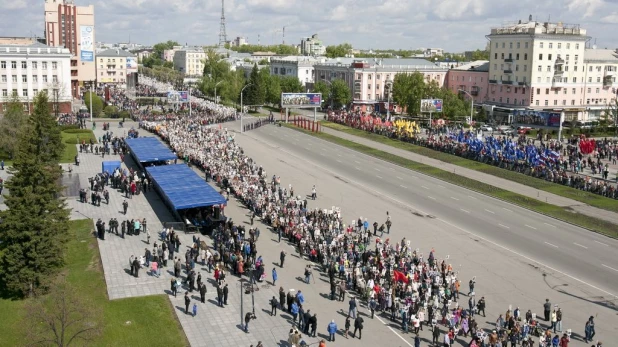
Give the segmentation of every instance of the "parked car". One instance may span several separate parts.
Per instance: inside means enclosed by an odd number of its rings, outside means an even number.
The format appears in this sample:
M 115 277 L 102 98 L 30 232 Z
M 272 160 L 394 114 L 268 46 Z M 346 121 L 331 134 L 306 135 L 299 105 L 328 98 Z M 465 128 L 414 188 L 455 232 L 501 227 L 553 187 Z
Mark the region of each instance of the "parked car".
M 493 131 L 493 128 L 489 125 L 485 125 L 487 124 L 483 125 L 479 128 L 483 131 L 487 131 L 489 132 Z

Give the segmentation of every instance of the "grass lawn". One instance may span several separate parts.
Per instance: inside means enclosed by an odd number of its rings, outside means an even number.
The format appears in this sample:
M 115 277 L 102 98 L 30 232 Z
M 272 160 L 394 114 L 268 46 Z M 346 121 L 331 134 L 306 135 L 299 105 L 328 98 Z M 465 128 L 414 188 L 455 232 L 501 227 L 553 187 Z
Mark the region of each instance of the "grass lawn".
M 60 161 L 62 163 L 73 163 L 74 161 L 75 155 L 77 155 L 77 149 L 76 145 L 84 140 L 87 142 L 89 142 L 91 138 L 97 144 L 97 140 L 92 131 L 88 129 L 69 129 L 61 132 L 63 142 L 65 143 L 65 149 L 62 157 Z
M 574 212 L 570 209 L 553 205 L 516 193 L 506 190 L 444 170 L 420 163 L 383 151 L 325 133 L 315 133 L 295 127 L 290 124 L 284 125 L 307 134 L 351 149 L 395 164 L 439 179 L 457 185 L 506 201 L 533 211 L 541 213 L 591 230 L 618 239 L 618 225 L 585 215 Z M 400 144 L 405 145 L 403 142 L 393 141 Z M 428 150 L 422 147 L 414 146 L 418 148 Z M 482 164 L 477 162 L 468 161 L 477 164 Z M 453 156 L 461 160 L 465 159 Z M 440 151 L 435 153 L 442 154 Z
M 401 141 L 388 138 L 381 135 L 366 132 L 361 130 L 348 127 L 337 123 L 323 121 L 322 125 L 329 128 L 368 139 L 397 148 L 405 150 L 435 159 L 462 167 L 485 173 L 551 193 L 578 201 L 592 206 L 610 211 L 618 211 L 618 200 L 608 198 L 595 194 L 564 186 L 528 176 L 522 174 L 453 155 L 418 146 Z
M 188 346 L 188 342 L 176 317 L 171 304 L 166 295 L 161 295 L 108 301 L 107 292 L 96 239 L 91 236 L 93 225 L 91 220 L 71 221 L 71 240 L 68 244 L 66 268 L 68 282 L 80 290 L 83 295 L 89 298 L 102 314 L 103 330 L 100 336 L 89 346 Z M 0 311 L 3 317 L 11 317 L 11 319 L 0 319 L 0 346 L 21 346 L 26 345 L 20 323 L 23 313 L 24 301 L 14 301 L 6 299 L 0 299 Z
M 8 164 L 12 164 L 12 160 L 10 158 L 9 160 L 9 155 L 8 153 L 1 149 L 0 150 L 0 159 L 3 160 L 4 160 L 5 166 L 5 170 L 7 166 L 11 166 Z

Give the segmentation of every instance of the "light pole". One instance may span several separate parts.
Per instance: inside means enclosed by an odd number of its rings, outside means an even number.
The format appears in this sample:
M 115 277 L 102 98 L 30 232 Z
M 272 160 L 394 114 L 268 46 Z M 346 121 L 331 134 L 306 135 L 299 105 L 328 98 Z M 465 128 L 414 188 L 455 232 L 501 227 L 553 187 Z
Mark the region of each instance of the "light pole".
M 222 81 L 224 80 L 217 82 L 214 87 L 214 93 L 215 105 L 219 104 L 218 103 L 217 96 L 217 87 L 220 83 L 224 82 Z
M 239 132 L 243 133 L 244 132 L 243 125 L 243 114 L 244 110 L 243 103 L 243 93 L 246 88 L 252 85 L 250 82 L 249 84 L 245 85 L 241 90 L 240 96 L 241 98 L 241 106 L 240 119 L 241 131 Z
M 389 79 L 389 80 L 386 81 L 386 85 L 388 86 L 387 107 L 387 120 L 389 121 L 391 120 L 390 113 L 391 93 L 392 89 L 393 81 Z
M 89 96 L 90 100 L 90 121 L 93 122 L 93 110 L 92 101 L 93 85 L 93 81 L 90 81 L 90 92 Z
M 469 96 L 471 100 L 471 109 L 470 124 L 472 127 L 473 117 L 473 112 L 474 100 L 471 94 L 466 91 L 462 89 L 457 90 L 460 92 L 462 92 Z
M 321 80 L 329 84 L 330 85 L 329 92 L 329 99 L 331 111 L 333 108 L 332 91 L 332 82 L 323 78 Z
M 53 89 L 54 93 L 55 109 L 55 116 L 57 120 L 58 118 L 58 117 L 59 109 L 58 111 L 59 106 L 58 101 L 59 103 L 59 91 L 58 87 L 54 87 Z

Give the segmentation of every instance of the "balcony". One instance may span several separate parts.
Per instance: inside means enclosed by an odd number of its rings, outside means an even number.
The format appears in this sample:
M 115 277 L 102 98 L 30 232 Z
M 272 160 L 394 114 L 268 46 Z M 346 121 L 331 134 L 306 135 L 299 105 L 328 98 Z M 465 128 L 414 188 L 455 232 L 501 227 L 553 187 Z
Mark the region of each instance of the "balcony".
M 502 84 L 508 85 L 512 85 L 515 83 L 512 81 L 508 81 L 509 80 L 505 81 L 502 81 Z
M 474 96 L 478 96 L 479 94 L 479 90 L 480 89 L 476 88 L 473 87 L 470 92 L 471 95 Z
M 557 66 L 561 66 L 565 64 L 565 61 L 561 58 L 557 58 L 555 62 L 556 67 Z
M 488 83 L 491 84 L 497 84 L 498 82 L 498 81 L 494 79 L 492 79 L 488 80 Z
M 608 87 L 612 86 L 613 82 L 613 76 L 605 76 L 603 79 L 603 87 Z
M 554 72 L 554 76 L 562 76 L 564 72 L 563 70 L 557 69 Z
M 505 69 L 504 72 L 506 74 L 513 74 L 513 70 L 509 69 Z
M 513 63 L 513 59 L 511 58 L 507 58 L 503 60 L 505 61 L 503 62 L 508 63 Z
M 567 86 L 566 82 L 563 82 L 561 78 L 556 79 L 555 77 L 552 81 L 552 88 L 557 89 L 559 89 L 567 87 Z

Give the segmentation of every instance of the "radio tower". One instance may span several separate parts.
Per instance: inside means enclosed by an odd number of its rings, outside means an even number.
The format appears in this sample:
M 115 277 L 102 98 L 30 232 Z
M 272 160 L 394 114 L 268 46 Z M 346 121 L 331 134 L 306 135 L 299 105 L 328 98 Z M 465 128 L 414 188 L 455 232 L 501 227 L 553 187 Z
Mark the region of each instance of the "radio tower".
M 219 47 L 222 49 L 227 41 L 226 28 L 225 22 L 224 5 L 224 0 L 221 0 L 222 4 L 221 15 L 220 24 L 219 43 Z

